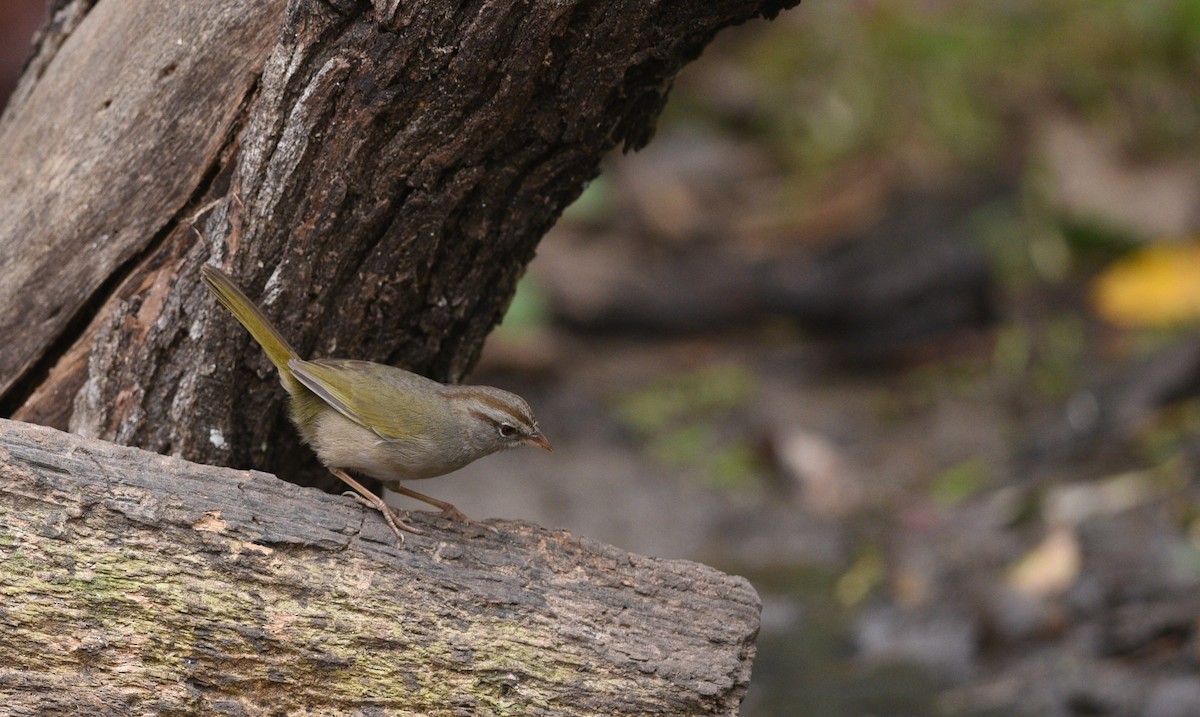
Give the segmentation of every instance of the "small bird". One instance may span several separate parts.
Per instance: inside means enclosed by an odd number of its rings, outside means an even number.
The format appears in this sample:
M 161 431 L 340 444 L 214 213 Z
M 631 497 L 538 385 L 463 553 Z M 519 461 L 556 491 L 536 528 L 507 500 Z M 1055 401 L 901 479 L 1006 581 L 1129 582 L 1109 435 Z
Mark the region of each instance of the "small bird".
M 394 514 L 387 504 L 346 472 L 352 471 L 378 479 L 392 490 L 438 507 L 443 516 L 471 523 L 454 505 L 405 488 L 400 482 L 445 475 L 493 452 L 525 445 L 554 450 L 540 429 L 527 402 L 513 393 L 492 387 L 444 384 L 392 366 L 360 360 L 332 359 L 303 360 L 259 309 L 223 271 L 211 265 L 202 266 L 202 276 L 209 289 L 259 343 L 279 373 L 281 383 L 290 395 L 290 417 L 305 443 L 311 446 L 324 466 L 356 492 L 359 501 L 379 510 L 399 540 L 404 541 L 402 530 L 423 534 Z

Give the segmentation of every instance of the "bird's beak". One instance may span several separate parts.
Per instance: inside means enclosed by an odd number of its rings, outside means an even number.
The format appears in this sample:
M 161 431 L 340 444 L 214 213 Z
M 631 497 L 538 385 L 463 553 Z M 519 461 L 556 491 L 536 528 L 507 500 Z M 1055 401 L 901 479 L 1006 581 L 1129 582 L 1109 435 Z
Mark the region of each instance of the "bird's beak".
M 539 432 L 530 435 L 524 438 L 523 442 L 528 445 L 539 447 L 549 452 L 553 452 L 553 448 L 547 438 Z

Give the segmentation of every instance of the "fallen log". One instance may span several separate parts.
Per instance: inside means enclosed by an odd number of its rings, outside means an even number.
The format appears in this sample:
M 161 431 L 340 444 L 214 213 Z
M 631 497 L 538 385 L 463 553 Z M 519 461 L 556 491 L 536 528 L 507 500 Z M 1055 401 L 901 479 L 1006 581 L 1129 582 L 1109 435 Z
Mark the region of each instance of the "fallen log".
M 0 420 L 0 698 L 9 714 L 189 714 L 604 715 L 736 715 L 748 684 L 759 621 L 760 601 L 748 582 L 696 563 L 639 556 L 563 531 L 512 521 L 489 521 L 495 533 L 416 513 L 412 519 L 427 532 L 398 545 L 378 514 L 346 498 L 282 481 L 269 474 L 207 466 L 25 423 Z

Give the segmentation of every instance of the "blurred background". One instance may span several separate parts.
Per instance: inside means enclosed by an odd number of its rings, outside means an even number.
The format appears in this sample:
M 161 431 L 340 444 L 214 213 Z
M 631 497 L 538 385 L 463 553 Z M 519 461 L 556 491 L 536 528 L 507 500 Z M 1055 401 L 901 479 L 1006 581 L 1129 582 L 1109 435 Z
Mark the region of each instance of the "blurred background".
M 550 455 L 519 452 L 487 459 L 426 489 L 476 517 L 522 518 L 665 558 L 698 560 L 749 578 L 763 599 L 763 624 L 745 716 L 1122 715 L 1177 717 L 1200 714 L 1200 331 L 1200 0 L 807 0 L 775 20 L 727 30 L 679 79 L 654 141 L 639 154 L 615 156 L 545 241 L 472 381 L 512 388 L 529 399 L 557 450 Z M 42 0 L 0 6 L 5 57 L 27 55 L 30 27 L 6 15 L 41 18 Z

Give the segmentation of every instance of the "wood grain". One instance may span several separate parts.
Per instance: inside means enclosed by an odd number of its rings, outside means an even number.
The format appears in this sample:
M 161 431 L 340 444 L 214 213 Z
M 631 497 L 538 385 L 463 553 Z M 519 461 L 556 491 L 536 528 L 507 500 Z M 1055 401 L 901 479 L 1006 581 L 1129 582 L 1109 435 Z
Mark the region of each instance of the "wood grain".
M 0 337 L 0 395 L 7 391 L 45 355 L 83 308 L 126 263 L 137 260 L 187 205 L 203 183 L 257 79 L 284 6 L 284 0 L 196 0 L 178 4 L 151 0 L 94 3 L 69 3 L 55 18 L 71 17 L 69 34 L 51 32 L 53 53 L 43 46 L 0 121 L 0 195 L 6 198 L 0 214 Z

